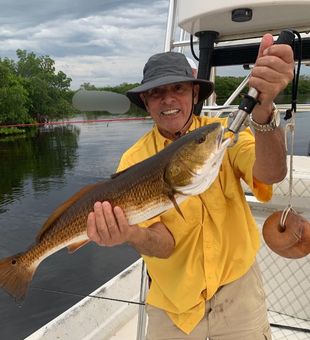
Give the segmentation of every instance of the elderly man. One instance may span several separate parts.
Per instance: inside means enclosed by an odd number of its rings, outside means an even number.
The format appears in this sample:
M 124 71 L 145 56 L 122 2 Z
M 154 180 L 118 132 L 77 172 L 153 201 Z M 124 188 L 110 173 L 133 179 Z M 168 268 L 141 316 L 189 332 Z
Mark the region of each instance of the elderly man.
M 102 246 L 112 246 L 127 242 L 143 256 L 153 281 L 147 299 L 146 309 L 149 317 L 147 333 L 147 340 L 171 339 L 228 340 L 242 339 L 246 340 L 271 339 L 261 275 L 255 257 L 260 245 L 260 235 L 243 193 L 240 182 L 241 177 L 250 186 L 254 195 L 262 202 L 270 200 L 272 193 L 272 184 L 283 179 L 286 174 L 286 155 L 283 130 L 279 125 L 278 112 L 273 103 L 277 94 L 286 87 L 293 77 L 294 62 L 291 48 L 285 45 L 273 45 L 273 37 L 268 34 L 263 37 L 255 66 L 252 71 L 250 85 L 260 92 L 259 100 L 261 104 L 256 106 L 252 114 L 255 139 L 249 128 L 240 133 L 239 141 L 225 153 L 219 174 L 209 189 L 202 194 L 188 199 L 180 205 L 184 220 L 173 208 L 160 216 L 139 225 L 129 225 L 121 207 L 113 207 L 107 202 L 97 202 L 88 219 L 88 237 Z M 120 171 L 156 153 L 181 136 L 203 125 L 218 121 L 227 126 L 226 119 L 203 117 L 197 117 L 192 114 L 194 105 L 206 99 L 213 92 L 213 83 L 194 78 L 186 58 L 180 53 L 167 52 L 152 56 L 145 65 L 142 84 L 126 93 L 130 100 L 136 105 L 148 111 L 156 123 L 153 129 L 124 154 L 119 165 Z

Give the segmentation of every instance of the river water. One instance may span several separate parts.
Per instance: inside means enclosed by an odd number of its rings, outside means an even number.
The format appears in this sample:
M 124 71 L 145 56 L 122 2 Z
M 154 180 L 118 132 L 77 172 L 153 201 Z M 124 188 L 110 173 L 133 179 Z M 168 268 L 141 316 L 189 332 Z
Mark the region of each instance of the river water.
M 0 139 L 0 259 L 24 250 L 33 243 L 37 234 L 48 217 L 58 206 L 84 186 L 107 178 L 115 171 L 122 153 L 143 135 L 153 127 L 153 120 L 140 121 L 102 122 L 41 127 L 38 132 L 29 131 L 26 136 Z M 33 287 L 80 294 L 89 294 L 139 258 L 139 254 L 126 245 L 111 248 L 99 247 L 95 244 L 89 243 L 71 255 L 64 249 L 52 255 L 41 263 L 32 281 L 28 296 L 20 308 L 9 295 L 0 288 L 0 339 L 17 340 L 23 339 L 40 327 L 80 300 L 82 298 L 69 295 L 38 290 Z M 294 154 L 307 156 L 309 143 L 310 112 L 299 112 L 296 118 L 296 131 Z M 76 120 L 83 119 L 78 116 Z

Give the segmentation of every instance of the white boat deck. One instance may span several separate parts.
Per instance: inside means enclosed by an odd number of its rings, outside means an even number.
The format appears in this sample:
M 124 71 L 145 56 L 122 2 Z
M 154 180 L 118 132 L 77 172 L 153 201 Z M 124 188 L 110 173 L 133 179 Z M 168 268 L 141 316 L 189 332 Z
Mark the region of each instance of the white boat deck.
M 25 340 L 52 340 L 56 339 L 93 340 L 136 340 L 137 330 L 139 305 L 130 303 L 139 301 L 139 294 L 141 279 L 141 259 L 91 294 L 93 296 L 109 298 L 105 300 L 87 297 L 33 334 Z M 257 257 L 262 271 L 267 299 L 267 305 L 269 312 L 269 320 L 272 325 L 273 340 L 303 340 L 310 339 L 310 333 L 302 330 L 310 330 L 310 256 L 295 260 L 282 258 L 271 251 L 263 241 Z M 294 179 L 293 208 L 310 222 L 310 157 L 299 157 L 294 157 Z M 254 216 L 260 229 L 267 217 L 276 210 L 283 210 L 288 203 L 288 177 L 274 187 L 275 194 L 271 202 L 267 204 L 258 203 L 253 196 L 247 196 L 250 205 Z M 112 301 L 108 299 L 126 300 L 127 302 Z
M 295 318 L 285 315 L 270 311 L 268 311 L 270 324 L 282 325 L 288 327 L 292 327 L 302 329 L 310 329 L 310 322 Z M 271 327 L 272 335 L 275 340 L 306 340 L 310 339 L 310 334 L 305 332 L 275 327 Z M 129 339 L 128 334 L 133 335 L 132 339 L 136 339 L 135 334 L 136 336 L 137 327 L 138 315 L 135 315 L 131 320 L 116 333 L 109 338 L 112 340 L 122 340 Z
M 110 340 L 120 340 L 129 339 L 128 336 L 131 335 L 132 335 L 132 339 L 136 339 L 137 330 L 138 318 L 138 312 L 133 318 L 118 331 L 113 335 L 112 334 Z

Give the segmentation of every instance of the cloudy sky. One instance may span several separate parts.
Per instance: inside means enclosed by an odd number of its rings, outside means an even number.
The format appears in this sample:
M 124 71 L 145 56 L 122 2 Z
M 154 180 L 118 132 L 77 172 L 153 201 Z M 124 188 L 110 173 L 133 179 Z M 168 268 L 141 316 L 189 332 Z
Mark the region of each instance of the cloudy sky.
M 90 83 L 96 86 L 114 86 L 124 82 L 133 83 L 141 81 L 143 67 L 150 55 L 163 51 L 169 1 L 165 0 L 148 1 L 144 0 L 55 0 L 51 1 L 41 0 L 0 0 L 0 58 L 6 57 L 16 60 L 16 50 L 20 49 L 34 52 L 37 56 L 48 55 L 55 61 L 57 70 L 61 70 L 68 76 L 72 78 L 71 88 L 75 90 L 83 83 Z M 242 71 L 238 72 L 226 69 L 217 71 L 219 75 L 243 75 Z
M 143 66 L 151 54 L 163 51 L 169 0 L 146 1 L 142 0 L 74 0 L 55 0 L 51 1 L 37 0 L 0 0 L 0 58 L 6 57 L 16 60 L 16 50 L 21 49 L 36 53 L 36 55 L 48 55 L 55 61 L 57 70 L 61 70 L 72 79 L 71 88 L 76 89 L 86 81 L 97 86 L 117 85 L 124 82 L 133 83 L 141 80 Z

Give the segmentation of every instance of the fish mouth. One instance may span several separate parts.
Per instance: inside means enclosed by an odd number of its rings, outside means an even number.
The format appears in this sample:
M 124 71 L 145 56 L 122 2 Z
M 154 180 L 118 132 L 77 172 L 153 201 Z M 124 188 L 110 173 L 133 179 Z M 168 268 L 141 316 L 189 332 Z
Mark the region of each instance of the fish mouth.
M 222 126 L 220 131 L 217 137 L 215 149 L 217 151 L 222 150 L 222 149 L 227 147 L 231 142 L 231 137 L 223 138 L 224 134 L 224 130 L 225 130 L 223 126 Z

